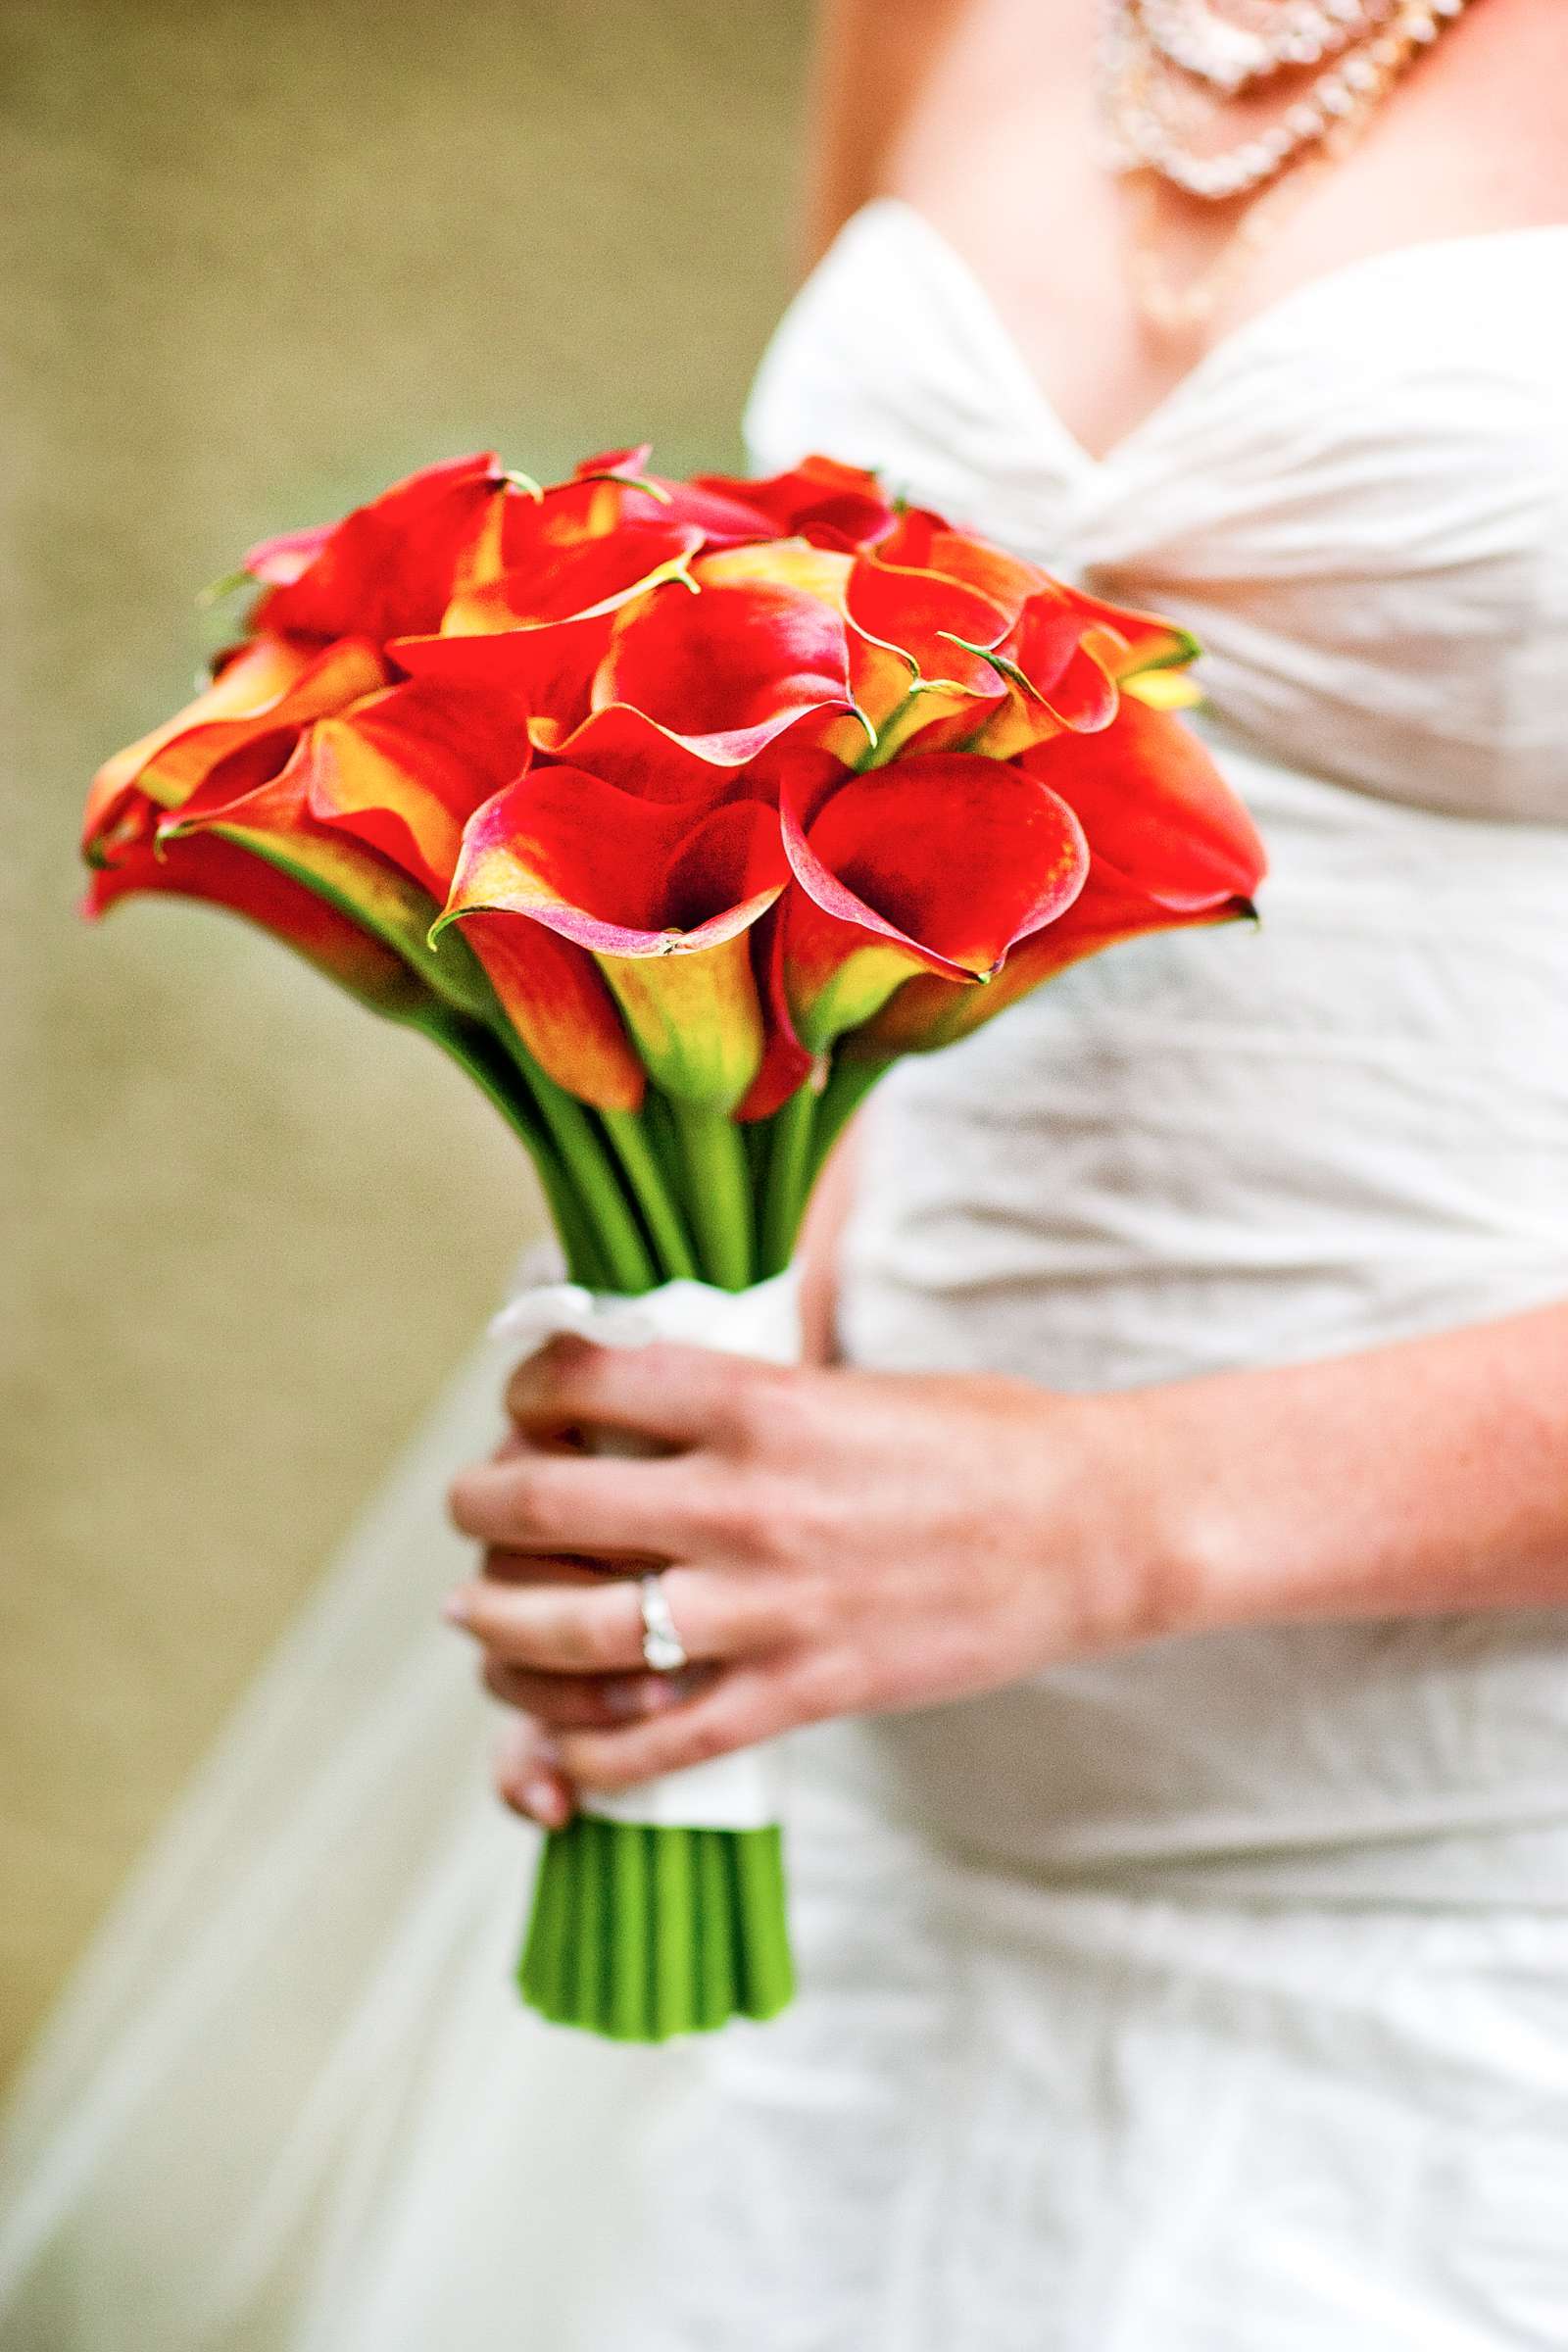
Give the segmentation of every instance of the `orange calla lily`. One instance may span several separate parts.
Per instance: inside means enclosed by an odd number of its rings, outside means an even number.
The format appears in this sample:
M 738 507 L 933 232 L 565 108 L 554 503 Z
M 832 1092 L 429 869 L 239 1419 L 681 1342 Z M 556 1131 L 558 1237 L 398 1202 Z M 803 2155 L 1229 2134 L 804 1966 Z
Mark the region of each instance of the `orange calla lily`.
M 487 987 L 466 951 L 439 958 L 429 944 L 429 930 L 439 911 L 439 901 L 394 861 L 362 839 L 316 820 L 309 808 L 315 747 L 305 736 L 280 770 L 258 781 L 250 777 L 245 754 L 216 770 L 197 794 L 158 824 L 153 845 L 164 856 L 196 837 L 213 836 L 249 853 L 258 864 L 272 867 L 314 892 L 406 962 L 436 997 L 462 1012 L 482 1017 L 492 1008 Z
M 237 652 L 222 665 L 211 686 L 175 717 L 105 762 L 94 779 L 84 814 L 82 847 L 91 861 L 112 862 L 118 830 L 131 804 L 144 799 L 164 808 L 178 808 L 221 760 L 264 740 L 272 744 L 279 766 L 303 729 L 318 717 L 343 709 L 385 682 L 386 670 L 374 649 L 363 640 L 348 639 L 324 649 L 265 635 Z M 132 814 L 131 840 L 141 836 Z

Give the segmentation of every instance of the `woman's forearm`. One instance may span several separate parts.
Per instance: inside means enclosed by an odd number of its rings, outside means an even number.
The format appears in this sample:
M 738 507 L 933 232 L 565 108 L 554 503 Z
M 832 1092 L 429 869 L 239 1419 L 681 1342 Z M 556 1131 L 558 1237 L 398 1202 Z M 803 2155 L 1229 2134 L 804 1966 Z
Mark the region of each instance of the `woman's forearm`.
M 1331 1361 L 1208 1377 L 1129 1397 L 1130 1425 L 1149 1448 L 1148 1473 L 1163 1495 L 1168 1556 L 1156 1585 L 1156 1611 L 1166 1630 L 1199 1631 L 1246 1623 L 1568 1604 L 1568 1303 Z
M 489 1548 L 488 1573 L 451 1595 L 448 1612 L 483 1644 L 487 1687 L 557 1735 L 556 1786 L 624 1787 L 824 1716 L 937 1704 L 1154 1638 L 1272 1622 L 1568 1604 L 1568 1305 L 1335 1361 L 1200 1378 L 1163 1388 L 1059 1396 L 1015 1379 L 781 1367 L 691 1348 L 599 1349 L 560 1343 L 518 1368 L 508 1392 L 515 1441 L 455 1483 L 459 1526 Z M 665 1560 L 664 1592 L 698 1674 L 695 1686 L 644 1670 L 640 1612 L 625 1581 L 583 1568 L 582 1561 Z M 654 1450 L 590 1457 L 558 1445 L 563 1428 L 636 1432 Z M 835 1210 L 829 1195 L 810 1260 L 829 1278 Z

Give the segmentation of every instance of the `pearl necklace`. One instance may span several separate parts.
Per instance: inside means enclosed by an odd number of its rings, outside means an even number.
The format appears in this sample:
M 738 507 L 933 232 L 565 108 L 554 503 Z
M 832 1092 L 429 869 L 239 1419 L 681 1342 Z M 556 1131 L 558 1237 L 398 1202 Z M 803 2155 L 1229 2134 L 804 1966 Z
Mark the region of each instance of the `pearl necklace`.
M 1139 0 L 1138 10 L 1147 40 L 1166 61 L 1229 96 L 1276 73 L 1317 65 L 1378 28 L 1393 13 L 1396 0 L 1256 0 L 1221 15 L 1209 0 Z
M 1240 198 L 1275 179 L 1342 126 L 1348 126 L 1373 111 L 1411 59 L 1463 12 L 1468 0 L 1397 0 L 1383 27 L 1362 38 L 1325 68 L 1268 129 L 1213 154 L 1194 145 L 1179 100 L 1167 87 L 1168 66 L 1147 27 L 1148 0 L 1109 0 L 1102 56 L 1102 90 L 1110 168 L 1121 172 L 1150 170 L 1195 197 L 1218 202 Z
M 1160 103 L 1159 79 L 1173 71 L 1146 34 L 1147 0 L 1106 0 L 1100 88 L 1108 168 L 1135 177 L 1143 213 L 1127 266 L 1133 296 L 1146 319 L 1161 333 L 1190 335 L 1209 323 L 1276 226 L 1286 206 L 1348 152 L 1402 71 L 1462 12 L 1468 0 L 1395 0 L 1387 20 L 1325 70 L 1268 131 L 1237 142 L 1228 152 L 1208 154 L 1184 140 Z M 1233 232 L 1209 267 L 1182 286 L 1172 285 L 1160 255 L 1155 194 L 1159 179 L 1206 201 L 1251 198 Z

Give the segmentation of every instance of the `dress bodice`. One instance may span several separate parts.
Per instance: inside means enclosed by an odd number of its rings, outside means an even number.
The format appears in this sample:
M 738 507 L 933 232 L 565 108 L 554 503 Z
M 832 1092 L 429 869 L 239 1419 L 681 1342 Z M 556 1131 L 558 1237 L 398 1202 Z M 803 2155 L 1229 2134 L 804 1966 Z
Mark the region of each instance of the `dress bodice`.
M 909 207 L 879 201 L 855 220 L 785 319 L 760 373 L 748 419 L 755 458 L 771 468 L 812 448 L 881 468 L 889 482 L 1103 594 L 1172 613 L 1205 645 L 1203 730 L 1258 820 L 1271 860 L 1256 935 L 1224 926 L 1135 942 L 1078 967 L 950 1051 L 905 1063 L 872 1098 L 842 1268 L 841 1328 L 852 1358 L 892 1369 L 1002 1370 L 1063 1389 L 1122 1386 L 1347 1351 L 1568 1297 L 1568 225 L 1440 242 L 1341 269 L 1239 328 L 1102 462 L 1079 447 L 1053 412 L 968 268 Z M 910 1818 L 1009 1862 L 1058 1873 L 1197 1868 L 1270 1893 L 1439 1895 L 1568 1884 L 1568 1798 L 1561 1772 L 1565 1619 L 1544 1613 L 1256 1630 L 1158 1644 L 845 1738 Z
M 1568 224 L 1444 239 L 1356 261 L 1292 292 L 1227 335 L 1104 460 L 1094 459 L 1063 425 L 968 265 L 912 207 L 882 198 L 854 219 L 785 318 L 755 388 L 748 432 L 760 464 L 784 465 L 809 445 L 881 469 L 889 481 L 1115 599 L 1166 611 L 1192 628 L 1206 650 L 1200 677 L 1221 719 L 1290 760 L 1369 790 L 1471 814 L 1568 817 Z

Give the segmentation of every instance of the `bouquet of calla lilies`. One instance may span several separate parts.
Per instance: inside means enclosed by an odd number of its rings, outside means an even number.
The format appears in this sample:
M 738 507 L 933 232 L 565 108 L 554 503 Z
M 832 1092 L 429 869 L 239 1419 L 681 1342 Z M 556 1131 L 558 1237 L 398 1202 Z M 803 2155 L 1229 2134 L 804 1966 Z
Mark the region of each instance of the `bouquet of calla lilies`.
M 597 457 L 547 488 L 482 455 L 428 468 L 338 521 L 256 546 L 231 585 L 255 591 L 242 633 L 196 703 L 104 765 L 88 801 L 89 912 L 148 890 L 208 900 L 260 921 L 378 1011 L 428 1033 L 479 1082 L 532 1154 L 581 1303 L 643 1298 L 651 1331 L 667 1297 L 710 1314 L 713 1345 L 747 1345 L 727 1303 L 778 1293 L 815 1176 L 848 1116 L 895 1058 L 951 1044 L 1069 964 L 1138 934 L 1246 915 L 1264 861 L 1250 820 L 1178 712 L 1192 701 L 1193 640 L 1163 620 L 1100 602 L 882 488 L 874 475 L 817 456 L 771 479 L 661 479 L 640 448 Z M 791 1995 L 779 1827 L 705 1790 L 684 1818 L 673 1782 L 640 1817 L 621 1800 L 548 1838 L 520 1976 L 526 1998 L 556 2020 L 641 2039 L 774 2013 Z

